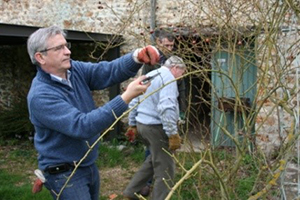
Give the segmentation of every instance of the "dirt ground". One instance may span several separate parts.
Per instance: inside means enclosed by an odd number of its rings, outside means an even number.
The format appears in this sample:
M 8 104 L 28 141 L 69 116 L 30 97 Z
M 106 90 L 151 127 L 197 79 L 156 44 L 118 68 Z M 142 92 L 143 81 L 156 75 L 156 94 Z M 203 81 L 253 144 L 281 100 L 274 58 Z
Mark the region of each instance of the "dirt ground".
M 137 166 L 135 166 L 131 168 L 131 170 L 120 168 L 122 167 L 117 167 L 104 169 L 100 169 L 101 185 L 100 190 L 101 196 L 109 197 L 107 198 L 110 199 L 121 199 L 122 193 L 125 188 L 126 187 L 135 171 L 137 171 Z

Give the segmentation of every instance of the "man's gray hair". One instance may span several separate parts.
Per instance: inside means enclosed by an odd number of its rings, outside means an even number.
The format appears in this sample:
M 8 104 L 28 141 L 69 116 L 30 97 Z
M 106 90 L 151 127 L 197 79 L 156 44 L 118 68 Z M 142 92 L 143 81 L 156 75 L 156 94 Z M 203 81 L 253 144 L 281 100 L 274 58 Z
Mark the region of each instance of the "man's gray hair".
M 186 66 L 182 58 L 181 58 L 177 56 L 172 56 L 168 58 L 165 63 L 164 66 L 170 68 L 176 66 L 182 68 L 186 68 Z
M 47 47 L 48 49 L 47 43 L 48 39 L 58 34 L 60 34 L 64 36 L 66 39 L 66 34 L 63 29 L 60 28 L 56 26 L 50 26 L 52 27 L 41 28 L 31 34 L 27 41 L 27 50 L 32 63 L 36 65 L 40 65 L 39 64 L 35 58 L 35 53 L 46 49 Z

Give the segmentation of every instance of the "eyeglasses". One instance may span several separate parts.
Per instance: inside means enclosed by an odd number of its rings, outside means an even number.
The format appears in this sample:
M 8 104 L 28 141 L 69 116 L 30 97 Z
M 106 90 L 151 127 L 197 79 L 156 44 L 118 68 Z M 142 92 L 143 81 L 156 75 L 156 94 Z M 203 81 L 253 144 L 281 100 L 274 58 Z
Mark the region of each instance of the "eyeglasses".
M 49 48 L 39 51 L 40 52 L 46 52 L 50 50 L 58 51 L 63 50 L 66 46 L 69 50 L 71 47 L 71 43 L 69 42 L 67 43 L 53 47 Z

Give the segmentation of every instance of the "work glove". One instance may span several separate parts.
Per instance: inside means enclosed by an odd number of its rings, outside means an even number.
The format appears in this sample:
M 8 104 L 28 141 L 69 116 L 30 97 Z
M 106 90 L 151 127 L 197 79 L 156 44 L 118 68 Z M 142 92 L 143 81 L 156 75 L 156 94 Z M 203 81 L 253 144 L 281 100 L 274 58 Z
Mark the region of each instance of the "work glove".
M 134 51 L 133 56 L 133 58 L 136 63 L 145 64 L 154 65 L 159 62 L 159 51 L 153 46 L 149 45 L 143 48 L 140 48 Z
M 43 182 L 39 179 L 37 178 L 34 183 L 33 187 L 32 188 L 32 193 L 35 194 L 41 191 L 43 187 Z
M 32 193 L 35 194 L 41 191 L 46 180 L 41 170 L 37 169 L 34 172 L 37 177 L 37 179 L 36 179 L 32 188 Z
M 181 136 L 180 138 L 179 134 L 174 134 L 176 135 L 171 135 L 169 138 L 169 149 L 173 151 L 175 151 L 175 150 L 180 148 L 181 144 Z
M 125 135 L 129 141 L 130 142 L 134 142 L 136 136 L 138 132 L 137 133 L 137 129 L 136 126 L 129 126 L 129 127 L 126 132 Z

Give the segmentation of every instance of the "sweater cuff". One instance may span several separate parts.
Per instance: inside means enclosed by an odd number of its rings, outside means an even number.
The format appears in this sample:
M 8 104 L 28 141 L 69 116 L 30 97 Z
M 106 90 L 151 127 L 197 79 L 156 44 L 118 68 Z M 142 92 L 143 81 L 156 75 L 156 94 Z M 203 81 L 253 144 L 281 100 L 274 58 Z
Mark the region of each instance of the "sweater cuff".
M 128 109 L 128 103 L 127 105 L 121 97 L 121 95 L 119 95 L 117 96 L 110 101 L 110 105 L 115 115 L 119 117 L 120 116 Z
M 142 64 L 138 63 L 136 63 L 133 57 L 133 53 L 130 53 L 125 56 L 131 57 L 129 59 L 125 59 L 125 64 L 123 65 L 127 66 L 130 71 L 137 72 L 142 66 Z

